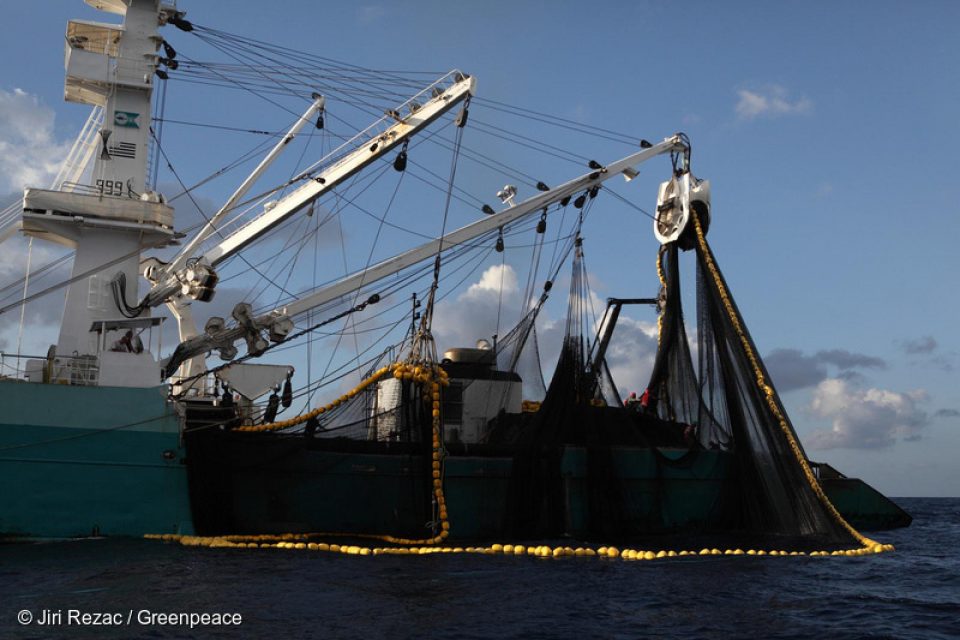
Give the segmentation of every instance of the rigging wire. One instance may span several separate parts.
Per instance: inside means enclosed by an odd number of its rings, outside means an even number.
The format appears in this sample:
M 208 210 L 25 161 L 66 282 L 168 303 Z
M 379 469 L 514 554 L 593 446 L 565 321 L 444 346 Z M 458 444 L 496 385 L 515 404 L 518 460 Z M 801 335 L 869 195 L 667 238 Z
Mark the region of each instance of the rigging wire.
M 176 171 L 167 155 L 159 142 L 154 135 L 151 127 L 150 133 L 156 143 L 158 149 L 166 164 L 168 169 L 177 181 L 197 210 L 209 225 L 210 219 L 201 208 Z M 250 263 L 243 255 L 239 253 L 235 256 L 248 265 L 248 267 L 260 275 L 261 277 L 266 278 L 266 276 Z M 215 232 L 220 233 L 215 227 Z M 140 253 L 138 248 L 136 253 Z
M 513 138 L 520 138 L 532 142 L 538 142 L 533 139 L 519 134 L 512 134 L 506 130 L 500 129 L 502 131 L 513 136 L 505 135 L 494 133 L 498 128 L 483 123 L 479 123 L 481 131 L 486 128 L 485 133 L 547 154 L 565 160 L 573 162 L 580 162 L 584 160 L 584 157 L 551 145 L 542 145 L 561 152 L 565 155 L 559 155 L 531 145 L 520 142 Z M 511 168 L 507 168 L 508 172 L 515 175 L 523 173 Z M 277 81 L 272 75 L 270 78 L 275 84 L 286 87 L 286 85 Z M 524 176 L 534 184 L 538 181 L 531 176 Z M 469 157 L 473 160 L 469 151 L 464 153 L 464 157 Z M 492 160 L 490 158 L 477 154 L 489 161 Z M 244 56 L 250 61 L 250 56 Z M 371 107 L 374 107 L 368 103 L 364 103 Z M 232 56 L 235 60 L 238 56 Z
M 197 187 L 192 187 L 189 191 L 187 188 L 173 170 L 173 167 L 171 166 L 168 158 L 166 158 L 166 154 L 162 154 L 164 155 L 164 159 L 167 160 L 168 166 L 177 178 L 177 179 L 180 184 L 180 185 L 184 190 L 185 191 L 177 196 L 178 197 L 181 195 L 190 195 L 190 190 Z M 444 220 L 444 230 L 446 226 L 446 217 L 450 202 L 451 197 L 455 197 L 457 196 L 452 196 L 452 188 L 449 188 L 448 191 L 447 200 L 445 209 Z M 558 228 L 558 236 L 557 240 L 554 241 L 550 244 L 554 244 L 554 256 L 551 257 L 551 261 L 552 263 L 554 257 L 556 257 L 557 249 L 559 248 L 560 244 L 560 240 L 561 240 L 559 236 L 560 231 Z M 539 238 L 534 244 L 535 251 L 539 254 L 539 253 L 542 249 L 542 247 L 545 242 L 543 238 Z M 197 205 L 192 196 L 190 196 L 190 200 L 194 202 L 194 206 L 197 206 L 198 211 L 200 211 L 202 216 L 204 214 L 203 213 Z M 285 293 L 288 295 L 290 295 L 288 291 L 286 291 L 285 287 L 279 287 L 281 291 L 281 293 Z M 437 259 L 439 260 L 439 256 L 441 251 L 442 251 L 442 246 L 441 244 L 441 249 L 438 253 Z M 623 200 L 620 196 L 619 195 L 614 193 L 615 196 Z M 464 157 L 467 157 L 467 153 L 463 152 Z M 422 234 L 417 234 L 422 236 L 423 237 L 429 237 Z M 539 269 L 539 261 L 537 261 L 537 266 Z M 424 179 L 418 177 L 417 175 L 417 179 L 423 180 Z M 532 180 L 532 176 L 526 176 L 529 178 Z M 552 155 L 556 155 L 554 156 L 559 157 L 561 156 L 559 156 L 555 154 L 551 154 Z M 289 282 L 289 274 L 287 280 L 286 282 Z M 499 327 L 499 316 L 498 318 L 498 329 Z M 300 249 L 299 248 L 297 253 L 299 256 L 299 253 Z M 501 278 L 503 274 L 503 273 L 502 269 L 501 272 Z M 632 204 L 625 200 L 623 201 L 627 202 L 628 204 Z M 380 227 L 381 229 L 383 225 L 382 222 Z M 459 139 L 456 144 L 459 145 Z M 479 202 L 481 200 L 477 199 L 475 199 Z M 253 265 L 250 265 L 248 262 L 248 267 Z M 643 212 L 647 215 L 650 215 L 645 212 Z M 458 131 L 458 133 L 458 138 L 460 135 Z M 529 139 L 527 140 L 533 140 L 531 139 L 527 138 Z M 159 148 L 159 143 L 158 145 L 158 150 Z M 368 213 L 368 215 L 373 215 Z M 441 234 L 441 238 L 442 236 L 444 234 Z M 571 158 L 567 158 L 565 159 L 570 159 Z M 3 312 L 1 311 L 0 311 L 1 314 Z M 285 186 L 282 188 L 285 188 L 286 184 Z M 295 265 L 295 261 L 294 259 L 294 263 Z M 501 104 L 503 103 L 498 103 Z M 469 196 L 472 197 L 474 196 Z M 392 226 L 394 225 L 389 225 Z M 302 250 L 302 245 L 301 248 Z M 262 274 L 261 275 L 263 278 Z
M 504 112 L 513 115 L 529 119 L 572 131 L 634 146 L 637 141 L 637 137 L 627 134 L 589 125 L 569 119 L 551 115 L 487 98 L 477 98 L 478 105 L 485 108 Z

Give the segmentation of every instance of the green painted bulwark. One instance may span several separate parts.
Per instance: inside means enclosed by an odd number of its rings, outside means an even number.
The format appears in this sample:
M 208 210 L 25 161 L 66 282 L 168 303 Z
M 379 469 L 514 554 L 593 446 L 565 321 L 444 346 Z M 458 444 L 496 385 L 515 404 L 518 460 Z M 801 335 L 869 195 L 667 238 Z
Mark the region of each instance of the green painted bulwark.
M 843 477 L 837 478 L 821 479 L 821 485 L 832 503 L 848 522 L 857 529 L 868 530 L 883 530 L 909 526 L 913 518 L 894 502 L 860 479 Z
M 68 537 L 98 535 L 142 535 L 146 533 L 192 533 L 187 478 L 177 416 L 165 397 L 166 387 L 145 388 L 87 387 L 0 381 L 0 483 L 5 489 L 0 494 L 0 535 L 28 537 Z
M 696 530 L 709 524 L 716 515 L 716 506 L 721 499 L 726 480 L 731 472 L 732 456 L 720 451 L 695 451 L 630 447 L 617 447 L 610 451 L 612 467 L 611 482 L 598 489 L 605 492 L 604 500 L 614 500 L 623 516 L 622 530 L 638 533 L 663 533 L 684 530 Z M 567 530 L 572 536 L 583 535 L 591 530 L 592 503 L 590 458 L 586 449 L 569 446 L 564 452 L 561 469 L 563 475 L 567 515 Z

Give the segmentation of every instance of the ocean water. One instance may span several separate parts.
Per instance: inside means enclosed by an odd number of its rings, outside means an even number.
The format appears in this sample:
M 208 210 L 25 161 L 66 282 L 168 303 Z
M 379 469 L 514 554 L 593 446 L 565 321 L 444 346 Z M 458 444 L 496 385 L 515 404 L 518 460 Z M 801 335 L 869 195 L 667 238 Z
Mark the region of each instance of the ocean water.
M 910 499 L 896 500 L 915 517 L 910 528 L 872 534 L 875 539 L 897 545 L 896 553 L 862 557 L 707 557 L 638 562 L 589 558 L 540 559 L 529 557 L 455 555 L 363 557 L 304 551 L 204 549 L 133 539 L 100 539 L 0 545 L 0 638 L 467 638 L 757 638 L 845 639 L 875 638 L 960 639 L 960 499 Z M 239 613 L 239 624 L 217 627 L 140 623 L 143 613 Z M 118 614 L 119 626 L 93 626 L 80 619 L 68 620 L 69 611 Z M 59 624 L 38 625 L 44 613 L 62 613 Z M 17 617 L 26 609 L 35 620 L 21 626 Z

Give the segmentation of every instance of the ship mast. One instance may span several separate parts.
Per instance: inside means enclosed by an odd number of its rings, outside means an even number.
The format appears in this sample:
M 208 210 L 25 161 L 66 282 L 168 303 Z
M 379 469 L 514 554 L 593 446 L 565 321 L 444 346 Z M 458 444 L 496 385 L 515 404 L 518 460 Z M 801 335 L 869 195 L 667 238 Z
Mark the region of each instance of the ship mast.
M 122 25 L 76 20 L 67 23 L 65 63 L 65 97 L 68 101 L 102 107 L 105 116 L 98 134 L 98 151 L 89 185 L 74 186 L 73 192 L 27 189 L 24 194 L 23 233 L 76 249 L 56 351 L 61 357 L 94 356 L 103 345 L 104 323 L 120 318 L 110 283 L 122 275 L 129 295 L 136 296 L 140 255 L 142 249 L 167 245 L 173 237 L 173 209 L 165 205 L 160 195 L 149 191 L 146 178 L 151 118 L 151 99 L 161 57 L 157 54 L 163 41 L 157 30 L 169 20 L 178 21 L 183 15 L 159 0 L 85 0 L 94 8 L 125 17 Z M 153 366 L 140 357 L 140 374 L 117 376 L 110 384 L 133 386 L 158 383 Z M 100 322 L 99 333 L 92 328 Z

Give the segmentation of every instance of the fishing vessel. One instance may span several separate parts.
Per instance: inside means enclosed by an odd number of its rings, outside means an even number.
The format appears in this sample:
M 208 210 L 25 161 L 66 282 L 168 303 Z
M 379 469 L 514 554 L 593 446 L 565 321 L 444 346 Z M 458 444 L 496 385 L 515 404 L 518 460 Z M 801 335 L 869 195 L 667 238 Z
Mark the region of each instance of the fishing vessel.
M 289 62 L 290 51 L 193 24 L 178 7 L 155 0 L 87 0 L 87 5 L 123 17 L 122 24 L 74 20 L 67 25 L 65 98 L 94 110 L 52 188 L 30 188 L 2 231 L 68 247 L 73 257 L 58 340 L 42 357 L 7 356 L 0 386 L 0 482 L 23 489 L 0 496 L 0 532 L 7 536 L 338 533 L 436 544 L 448 539 L 518 539 L 744 532 L 839 543 L 859 526 L 878 528 L 909 525 L 909 516 L 866 484 L 807 460 L 706 240 L 711 220 L 710 185 L 690 171 L 690 140 L 678 133 L 653 143 L 640 139 L 625 157 L 586 161 L 579 172 L 552 186 L 518 171 L 514 177 L 532 187 L 525 198 L 513 181 L 496 190 L 498 208 L 471 196 L 457 183 L 460 161 L 496 162 L 462 144 L 478 89 L 476 78 L 455 69 L 414 89 L 419 77 L 312 59 L 301 67 Z M 181 76 L 186 81 L 290 98 L 302 106 L 287 129 L 273 132 L 243 160 L 258 162 L 227 199 L 192 228 L 175 220 L 173 200 L 193 200 L 194 187 L 180 182 L 175 195 L 161 193 L 156 176 L 161 165 L 181 181 L 164 143 L 166 84 Z M 661 248 L 646 291 L 625 291 L 596 319 L 586 263 L 590 212 L 616 197 L 613 181 L 633 183 L 642 165 L 662 163 L 663 179 L 655 198 L 653 229 Z M 440 301 L 492 256 L 501 301 L 513 249 L 531 263 L 514 326 L 498 321 L 470 344 L 437 344 L 436 324 L 456 307 Z M 621 394 L 607 361 L 622 307 L 644 304 L 656 319 L 657 350 L 646 388 L 636 395 Z M 332 237 L 341 243 L 348 214 L 370 218 L 358 269 L 305 268 L 301 252 Z M 568 284 L 557 366 L 545 385 L 536 335 L 556 283 Z M 405 227 L 388 215 L 408 173 L 438 196 L 404 206 L 432 227 L 431 233 L 385 234 Z M 698 287 L 696 362 L 683 316 L 680 264 L 684 251 L 695 257 Z M 170 31 L 214 42 L 234 60 L 216 65 L 189 57 Z M 307 145 L 285 180 L 269 183 L 296 141 L 320 139 L 320 159 L 305 165 Z M 202 311 L 228 283 L 261 295 L 231 303 L 219 316 Z M 343 116 L 349 106 L 375 120 L 364 128 Z M 163 324 L 176 324 L 177 343 L 164 349 Z M 367 197 L 382 200 L 378 214 L 365 207 Z M 18 309 L 30 299 L 26 294 L 1 312 Z

